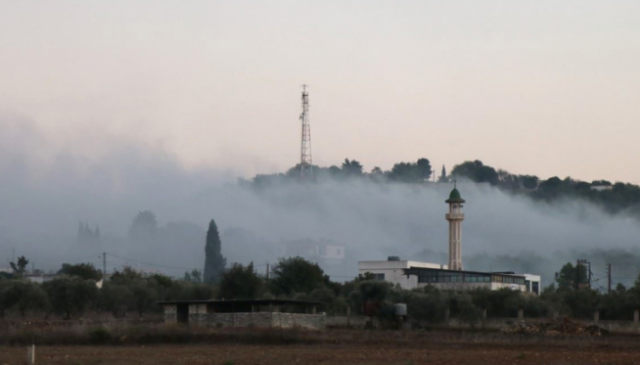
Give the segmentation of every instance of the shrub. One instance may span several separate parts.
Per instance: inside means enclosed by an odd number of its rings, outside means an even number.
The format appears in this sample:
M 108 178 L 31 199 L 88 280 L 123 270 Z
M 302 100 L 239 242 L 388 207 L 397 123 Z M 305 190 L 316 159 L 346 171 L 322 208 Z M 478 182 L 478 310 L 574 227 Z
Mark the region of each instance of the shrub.
M 110 332 L 107 328 L 103 327 L 96 327 L 89 330 L 88 333 L 89 339 L 91 343 L 99 345 L 108 343 L 111 340 L 112 336 Z

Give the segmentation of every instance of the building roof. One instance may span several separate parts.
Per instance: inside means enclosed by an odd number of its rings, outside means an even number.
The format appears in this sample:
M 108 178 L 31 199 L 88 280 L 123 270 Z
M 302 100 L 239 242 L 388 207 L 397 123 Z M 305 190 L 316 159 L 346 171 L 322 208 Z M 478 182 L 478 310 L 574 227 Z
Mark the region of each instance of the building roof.
M 298 305 L 318 305 L 322 304 L 321 302 L 307 301 L 296 300 L 280 299 L 261 299 L 257 300 L 192 300 L 170 301 L 161 301 L 156 303 L 161 305 L 182 304 L 227 304 L 250 305 L 285 305 L 289 304 Z
M 446 200 L 446 203 L 463 203 L 466 201 L 462 199 L 459 191 L 454 186 L 454 188 L 451 192 L 448 200 Z
M 525 274 L 518 274 L 512 271 L 496 272 L 482 272 L 478 271 L 456 270 L 443 269 L 420 267 L 412 266 L 407 269 L 403 269 L 406 275 L 416 274 L 417 271 L 434 271 L 446 273 L 462 274 L 485 275 L 498 275 L 507 276 L 524 277 Z

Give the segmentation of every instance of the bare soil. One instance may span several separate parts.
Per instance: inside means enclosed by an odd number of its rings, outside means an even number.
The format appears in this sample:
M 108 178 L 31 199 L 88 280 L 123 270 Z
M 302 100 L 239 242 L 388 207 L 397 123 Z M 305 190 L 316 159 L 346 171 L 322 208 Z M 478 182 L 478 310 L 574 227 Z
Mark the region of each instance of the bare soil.
M 619 343 L 599 340 L 582 342 L 563 341 L 557 342 L 523 341 L 498 343 L 494 342 L 477 343 L 468 339 L 458 341 L 429 341 L 429 337 L 413 340 L 409 343 L 358 342 L 282 345 L 261 345 L 220 343 L 176 345 L 130 346 L 43 346 L 37 348 L 36 364 L 102 364 L 106 365 L 177 364 L 194 365 L 205 364 L 230 365 L 259 364 L 263 365 L 304 364 L 342 365 L 355 364 L 377 365 L 388 364 L 406 365 L 413 364 L 477 364 L 506 365 L 542 364 L 557 365 L 624 364 L 640 364 L 640 342 L 636 339 L 627 339 Z M 26 347 L 0 347 L 0 364 L 23 364 L 26 357 Z

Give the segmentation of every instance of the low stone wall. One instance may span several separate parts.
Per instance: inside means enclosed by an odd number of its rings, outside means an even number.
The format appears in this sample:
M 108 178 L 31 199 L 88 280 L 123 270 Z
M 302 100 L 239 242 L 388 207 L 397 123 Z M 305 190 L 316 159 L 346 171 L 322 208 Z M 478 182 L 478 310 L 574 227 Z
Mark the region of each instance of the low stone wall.
M 326 317 L 326 327 L 344 327 L 349 326 L 355 328 L 364 328 L 367 321 L 368 317 L 358 315 L 349 317 L 345 316 L 330 316 Z M 611 332 L 626 333 L 640 333 L 640 326 L 635 323 L 631 320 L 627 321 L 599 320 L 597 324 L 598 326 Z M 484 320 L 480 319 L 475 323 L 475 328 L 481 328 L 499 330 L 508 325 L 519 321 L 517 318 L 488 318 Z M 430 323 L 423 321 L 409 321 L 421 327 L 428 327 L 433 326 L 440 327 L 463 328 L 470 328 L 469 324 L 452 318 L 448 322 Z M 593 320 L 572 320 L 573 321 L 585 325 L 590 325 L 595 324 Z M 525 316 L 524 320 L 533 322 L 547 319 L 526 318 Z M 379 322 L 373 317 L 373 327 L 379 327 Z
M 323 314 L 312 314 L 288 313 L 274 312 L 276 313 L 269 313 L 272 314 L 272 327 L 287 328 L 294 328 L 296 327 L 300 328 L 321 330 L 326 328 L 326 316 Z
M 296 327 L 316 330 L 325 329 L 325 316 L 322 314 L 307 314 L 291 313 L 269 312 L 253 312 L 231 313 L 209 313 L 197 311 L 189 314 L 189 324 L 193 326 L 214 327 L 265 327 L 292 328 Z M 166 313 L 164 318 L 168 318 Z
M 326 327 L 347 327 L 360 328 L 364 328 L 369 318 L 365 316 L 326 316 Z
M 259 327 L 271 327 L 271 313 L 263 312 L 247 313 L 207 313 L 201 314 L 198 322 L 190 322 L 195 325 L 210 327 L 250 327 L 254 326 Z

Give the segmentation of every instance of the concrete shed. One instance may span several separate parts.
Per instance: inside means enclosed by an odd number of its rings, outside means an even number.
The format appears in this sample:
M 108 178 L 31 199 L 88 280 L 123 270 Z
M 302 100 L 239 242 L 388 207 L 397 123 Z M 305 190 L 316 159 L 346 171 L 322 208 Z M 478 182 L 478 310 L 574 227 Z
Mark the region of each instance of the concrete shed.
M 264 327 L 291 328 L 295 327 L 320 330 L 325 328 L 325 313 L 317 313 L 317 309 L 322 303 L 316 302 L 276 299 L 264 299 L 260 300 L 204 300 L 182 301 L 167 301 L 157 303 L 164 307 L 164 323 L 182 323 L 198 327 Z

